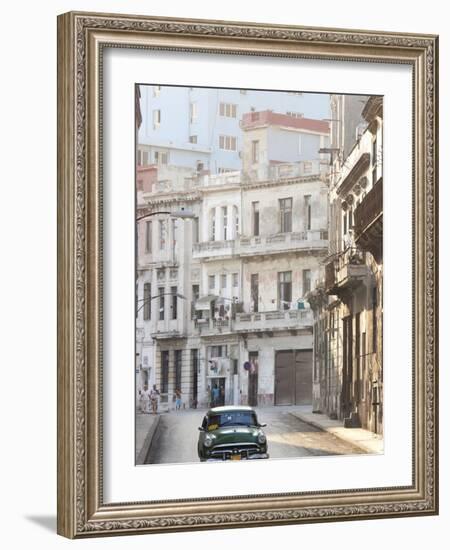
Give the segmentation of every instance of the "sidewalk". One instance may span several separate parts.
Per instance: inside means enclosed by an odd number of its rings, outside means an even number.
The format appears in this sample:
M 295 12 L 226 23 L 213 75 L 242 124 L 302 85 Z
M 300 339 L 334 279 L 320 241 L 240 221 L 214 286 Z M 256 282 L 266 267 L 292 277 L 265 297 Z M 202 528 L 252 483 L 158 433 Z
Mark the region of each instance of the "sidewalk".
M 312 413 L 312 406 L 298 407 L 296 411 L 290 413 L 303 421 L 315 427 L 328 432 L 343 440 L 344 440 L 358 447 L 367 453 L 374 454 L 382 454 L 384 450 L 384 445 L 382 436 L 375 434 L 371 431 L 360 428 L 345 428 L 342 422 L 337 420 L 332 420 L 323 414 Z
M 137 411 L 136 416 L 135 448 L 136 452 L 135 456 L 136 464 L 140 465 L 144 464 L 152 442 L 152 440 L 158 426 L 160 419 L 160 414 L 145 414 Z

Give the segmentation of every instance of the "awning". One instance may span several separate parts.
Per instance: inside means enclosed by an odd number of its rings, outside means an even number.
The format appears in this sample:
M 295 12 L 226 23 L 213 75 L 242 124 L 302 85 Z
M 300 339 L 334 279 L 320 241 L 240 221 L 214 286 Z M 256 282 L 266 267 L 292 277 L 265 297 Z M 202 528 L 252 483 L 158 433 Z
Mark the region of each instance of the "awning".
M 198 299 L 195 303 L 195 310 L 200 311 L 209 311 L 212 302 L 218 299 L 218 296 L 212 295 L 208 295 Z

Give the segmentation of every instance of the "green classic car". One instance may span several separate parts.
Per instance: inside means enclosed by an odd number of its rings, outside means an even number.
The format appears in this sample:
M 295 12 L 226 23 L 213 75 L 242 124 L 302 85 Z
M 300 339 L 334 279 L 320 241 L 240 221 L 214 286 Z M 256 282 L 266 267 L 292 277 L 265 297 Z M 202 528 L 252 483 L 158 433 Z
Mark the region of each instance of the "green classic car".
M 269 458 L 267 451 L 267 440 L 262 428 L 267 425 L 258 423 L 256 412 L 250 407 L 242 406 L 223 406 L 212 408 L 207 412 L 199 429 L 198 454 L 200 461 L 214 461 Z

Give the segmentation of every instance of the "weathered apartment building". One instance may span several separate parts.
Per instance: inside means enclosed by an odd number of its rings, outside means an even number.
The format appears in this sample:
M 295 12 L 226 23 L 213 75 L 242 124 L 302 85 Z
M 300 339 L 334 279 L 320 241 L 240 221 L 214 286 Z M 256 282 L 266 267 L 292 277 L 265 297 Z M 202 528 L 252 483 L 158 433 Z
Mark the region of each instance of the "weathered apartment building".
M 329 254 L 324 264 L 324 277 L 308 297 L 314 313 L 315 348 L 313 374 L 313 409 L 344 420 L 347 427 L 363 427 L 381 434 L 383 430 L 383 364 L 382 360 L 383 244 L 382 154 L 383 122 L 382 97 L 377 97 L 331 95 L 332 116 L 330 153 L 331 167 L 329 198 Z
M 241 170 L 220 174 L 173 165 L 153 165 L 138 167 L 137 217 L 152 213 L 138 223 L 137 308 L 137 386 L 156 383 L 170 407 L 175 389 L 181 389 L 185 406 L 209 406 L 214 385 L 220 389 L 220 403 L 266 405 L 312 403 L 313 333 L 313 315 L 305 297 L 312 289 L 328 251 L 326 178 L 329 166 L 318 150 L 329 145 L 328 123 L 266 111 L 245 113 L 241 121 L 243 140 Z M 173 212 L 181 209 L 190 213 L 191 219 L 173 217 L 156 212 Z

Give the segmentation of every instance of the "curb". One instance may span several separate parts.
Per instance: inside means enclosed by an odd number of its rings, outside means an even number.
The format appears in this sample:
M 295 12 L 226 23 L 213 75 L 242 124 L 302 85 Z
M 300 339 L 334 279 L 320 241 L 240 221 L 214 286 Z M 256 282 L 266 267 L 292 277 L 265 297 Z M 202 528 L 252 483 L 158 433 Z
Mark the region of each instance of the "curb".
M 136 465 L 143 465 L 150 449 L 152 442 L 154 436 L 160 421 L 160 414 L 158 414 L 155 419 L 146 436 L 142 447 L 136 459 Z
M 349 438 L 342 437 L 342 434 L 336 432 L 332 427 L 326 428 L 318 422 L 316 422 L 305 417 L 300 413 L 290 412 L 290 414 L 297 418 L 303 422 L 323 431 L 327 432 L 344 441 L 353 445 L 366 453 L 373 454 L 378 454 L 374 449 L 367 445 L 362 442 L 358 442 L 353 440 Z

